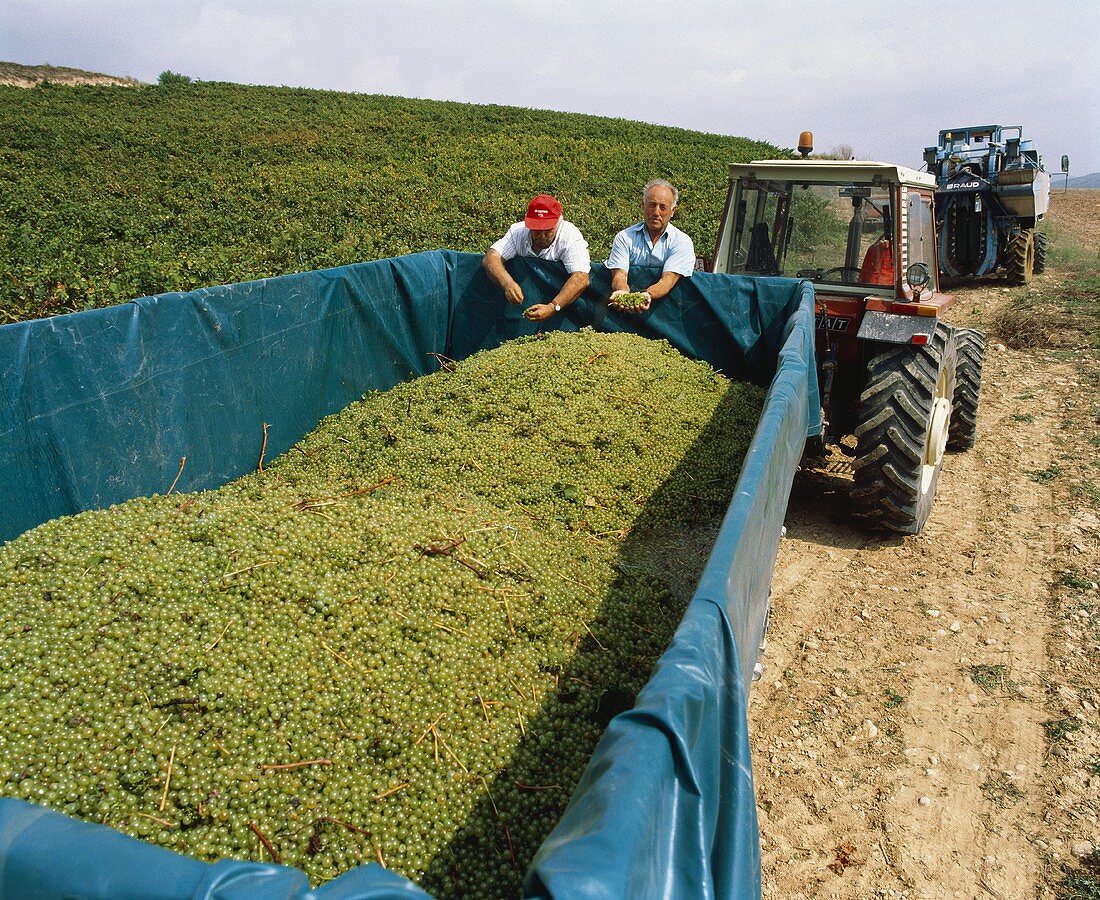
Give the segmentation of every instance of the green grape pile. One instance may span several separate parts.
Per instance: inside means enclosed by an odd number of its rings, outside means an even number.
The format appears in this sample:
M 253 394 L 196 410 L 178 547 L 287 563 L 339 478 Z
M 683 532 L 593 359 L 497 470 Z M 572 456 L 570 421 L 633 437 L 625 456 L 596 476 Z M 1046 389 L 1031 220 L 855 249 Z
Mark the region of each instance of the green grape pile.
M 366 861 L 382 862 L 442 898 L 515 896 L 531 856 L 560 816 L 607 721 L 633 701 L 678 624 L 691 589 L 672 574 L 699 567 L 702 546 L 684 538 L 719 521 L 760 414 L 762 390 L 727 380 L 662 342 L 584 331 L 516 340 L 385 392 L 375 392 L 333 417 L 268 467 L 211 492 L 146 498 L 45 523 L 0 548 L 0 790 L 203 859 L 273 859 L 302 868 L 316 884 Z
M 626 310 L 640 310 L 645 308 L 650 298 L 645 292 L 628 292 L 618 295 L 614 300 L 614 304 L 620 308 Z

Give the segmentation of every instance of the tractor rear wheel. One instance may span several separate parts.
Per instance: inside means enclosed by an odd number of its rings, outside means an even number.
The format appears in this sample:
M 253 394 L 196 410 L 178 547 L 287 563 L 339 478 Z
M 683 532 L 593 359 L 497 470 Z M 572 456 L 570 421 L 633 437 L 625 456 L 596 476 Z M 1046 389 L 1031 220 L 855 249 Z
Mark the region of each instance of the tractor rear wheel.
M 980 387 L 985 348 L 985 337 L 982 332 L 971 329 L 957 329 L 956 333 L 957 359 L 955 388 L 952 400 L 952 410 L 947 448 L 952 451 L 970 450 L 976 442 Z
M 852 497 L 856 516 L 870 524 L 901 533 L 916 534 L 923 528 L 932 506 L 948 438 L 956 376 L 957 354 L 954 329 L 939 321 L 927 345 L 897 345 L 889 347 L 868 362 L 866 387 L 861 396 Z
M 1030 230 L 1024 230 L 1019 232 L 1010 239 L 1006 252 L 1005 266 L 1009 283 L 1016 285 L 1028 284 L 1032 279 L 1034 271 L 1035 255 L 1034 233 Z
M 1044 232 L 1034 232 L 1034 256 L 1033 273 L 1040 274 L 1045 271 L 1047 259 L 1049 240 L 1048 235 Z

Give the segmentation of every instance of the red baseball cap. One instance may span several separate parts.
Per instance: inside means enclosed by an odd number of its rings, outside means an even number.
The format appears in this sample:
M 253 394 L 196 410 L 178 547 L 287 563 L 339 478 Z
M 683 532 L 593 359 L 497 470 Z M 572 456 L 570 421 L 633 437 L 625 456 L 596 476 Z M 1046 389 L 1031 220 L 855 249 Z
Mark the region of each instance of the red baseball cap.
M 540 194 L 532 199 L 528 206 L 524 224 L 530 230 L 548 230 L 553 228 L 560 222 L 562 211 L 561 204 L 552 195 Z

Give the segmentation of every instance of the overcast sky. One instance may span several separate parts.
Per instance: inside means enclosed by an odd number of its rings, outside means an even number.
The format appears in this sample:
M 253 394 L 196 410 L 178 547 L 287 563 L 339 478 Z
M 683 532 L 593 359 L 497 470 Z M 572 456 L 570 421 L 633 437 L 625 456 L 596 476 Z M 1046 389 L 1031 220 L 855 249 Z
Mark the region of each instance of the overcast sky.
M 0 60 L 73 67 L 152 82 L 166 69 L 204 80 L 317 88 L 583 112 L 760 139 L 792 148 L 801 130 L 812 130 L 820 152 L 848 144 L 857 156 L 920 167 L 923 151 L 943 128 L 982 124 L 1019 124 L 1040 150 L 1048 171 L 1059 172 L 1062 153 L 1071 156 L 1071 176 L 1100 172 L 1100 8 L 1096 0 L 994 0 L 993 4 L 868 0 L 635 0 L 531 2 L 494 0 L 207 0 L 88 0 L 1 0 L 0 5 Z

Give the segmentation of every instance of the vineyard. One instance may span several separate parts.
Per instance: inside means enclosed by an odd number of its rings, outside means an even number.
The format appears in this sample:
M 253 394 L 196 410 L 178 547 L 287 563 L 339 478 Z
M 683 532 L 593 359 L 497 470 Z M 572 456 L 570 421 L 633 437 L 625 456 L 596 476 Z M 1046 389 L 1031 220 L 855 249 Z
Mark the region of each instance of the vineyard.
M 118 304 L 139 296 L 254 279 L 443 247 L 481 252 L 519 217 L 530 195 L 553 192 L 590 242 L 594 261 L 604 259 L 615 231 L 637 220 L 641 187 L 650 177 L 667 177 L 682 190 L 677 222 L 703 254 L 713 245 L 729 163 L 777 154 L 776 148 L 749 140 L 585 115 L 312 90 L 205 83 L 172 83 L 140 87 L 0 87 L 0 323 Z

